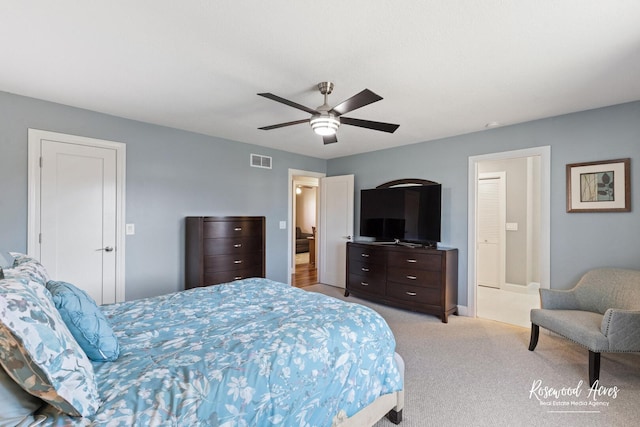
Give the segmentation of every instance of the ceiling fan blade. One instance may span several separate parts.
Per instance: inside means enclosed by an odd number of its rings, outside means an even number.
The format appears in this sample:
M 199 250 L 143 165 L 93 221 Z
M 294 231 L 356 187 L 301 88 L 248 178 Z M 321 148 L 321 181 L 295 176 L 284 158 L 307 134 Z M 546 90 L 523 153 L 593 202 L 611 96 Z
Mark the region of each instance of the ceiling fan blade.
M 267 126 L 258 128 L 258 129 L 263 130 L 268 130 L 289 126 L 303 123 L 307 123 L 311 120 L 309 119 L 301 119 L 303 120 L 299 120 L 283 123 Z
M 337 139 L 336 134 L 332 135 L 323 136 L 323 141 L 325 145 L 334 143 L 338 142 Z
M 341 124 L 361 127 L 391 133 L 393 133 L 399 126 L 398 124 L 394 124 L 381 122 L 358 119 L 346 117 L 340 117 Z
M 366 89 L 346 100 L 334 107 L 331 111 L 339 115 L 345 114 L 349 112 L 367 105 L 378 101 L 383 99 L 383 98 L 371 91 Z
M 273 94 L 269 93 L 258 93 L 257 95 L 273 100 L 303 111 L 307 112 L 311 114 L 318 114 L 318 111 L 305 106 L 283 98 Z

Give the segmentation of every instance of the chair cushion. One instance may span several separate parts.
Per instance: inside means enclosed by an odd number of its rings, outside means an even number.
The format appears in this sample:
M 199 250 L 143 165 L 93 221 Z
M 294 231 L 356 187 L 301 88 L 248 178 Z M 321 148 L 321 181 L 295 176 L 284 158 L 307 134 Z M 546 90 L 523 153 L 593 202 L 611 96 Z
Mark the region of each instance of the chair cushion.
M 27 392 L 42 399 L 64 413 L 74 416 L 89 416 L 95 413 L 100 404 L 93 368 L 90 361 L 74 339 L 51 300 L 49 291 L 39 284 L 29 281 L 28 276 L 2 280 L 0 288 L 0 362 L 9 376 Z
M 603 314 L 577 310 L 560 310 L 532 309 L 530 314 L 531 322 L 543 328 L 547 329 L 588 348 L 590 350 L 596 352 L 604 352 L 609 351 L 609 346 L 608 339 L 601 333 Z
M 119 355 L 119 345 L 110 324 L 95 302 L 86 292 L 67 282 L 55 281 L 50 281 L 45 285 L 51 293 L 53 302 L 60 313 L 61 317 L 80 346 L 91 360 L 103 362 L 116 360 Z

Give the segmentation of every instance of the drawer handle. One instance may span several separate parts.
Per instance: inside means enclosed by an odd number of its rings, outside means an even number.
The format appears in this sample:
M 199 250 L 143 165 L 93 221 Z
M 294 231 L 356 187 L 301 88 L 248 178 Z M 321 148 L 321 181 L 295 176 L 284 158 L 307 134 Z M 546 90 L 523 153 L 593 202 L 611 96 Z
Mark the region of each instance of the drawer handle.
M 407 274 L 406 278 L 412 280 L 416 280 L 417 278 L 416 276 L 408 275 Z
M 369 268 L 362 267 L 361 270 L 365 272 L 369 272 L 370 271 Z
M 238 248 L 242 247 L 242 244 L 234 244 L 234 248 Z
M 406 261 L 409 263 L 415 263 L 418 261 L 414 259 L 407 259 Z
M 241 264 L 242 262 L 242 260 L 234 260 L 234 264 Z
M 418 294 L 415 292 L 410 292 L 409 291 L 405 292 L 407 295 L 411 296 L 415 296 Z
M 371 255 L 364 253 L 362 253 L 361 256 L 363 257 L 367 257 L 367 258 Z
M 366 282 L 361 282 L 360 284 L 363 286 L 367 286 L 370 285 Z
M 234 231 L 241 231 L 242 229 L 242 227 L 236 227 L 235 226 Z

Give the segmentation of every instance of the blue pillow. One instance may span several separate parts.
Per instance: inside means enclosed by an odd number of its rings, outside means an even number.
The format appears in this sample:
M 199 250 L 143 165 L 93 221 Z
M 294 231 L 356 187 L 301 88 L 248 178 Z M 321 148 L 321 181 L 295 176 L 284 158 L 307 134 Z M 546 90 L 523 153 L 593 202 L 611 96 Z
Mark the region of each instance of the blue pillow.
M 93 299 L 84 291 L 69 283 L 58 281 L 48 281 L 46 287 L 51 293 L 53 302 L 71 333 L 86 354 L 91 360 L 104 362 L 117 360 L 119 354 L 119 344 L 108 321 Z

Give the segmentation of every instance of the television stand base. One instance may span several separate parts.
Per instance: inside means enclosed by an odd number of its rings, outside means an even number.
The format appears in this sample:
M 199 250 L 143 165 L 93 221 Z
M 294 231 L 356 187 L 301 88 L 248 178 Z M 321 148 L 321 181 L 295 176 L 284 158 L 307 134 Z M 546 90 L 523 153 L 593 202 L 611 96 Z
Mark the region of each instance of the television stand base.
M 347 246 L 347 281 L 344 296 L 353 295 L 380 303 L 429 314 L 437 315 L 446 324 L 450 315 L 457 312 L 458 270 L 458 250 L 450 248 L 412 248 L 401 244 L 383 245 L 349 242 Z

